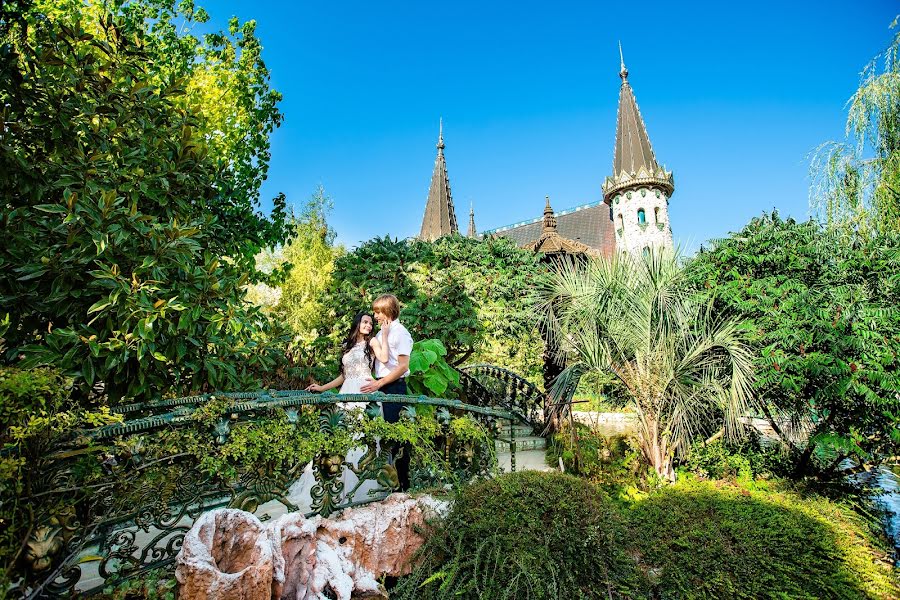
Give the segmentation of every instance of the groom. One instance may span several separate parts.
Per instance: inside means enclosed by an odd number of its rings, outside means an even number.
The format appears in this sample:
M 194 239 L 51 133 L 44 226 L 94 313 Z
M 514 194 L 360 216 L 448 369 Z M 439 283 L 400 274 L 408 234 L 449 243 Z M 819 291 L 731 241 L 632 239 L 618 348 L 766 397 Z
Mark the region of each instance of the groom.
M 370 380 L 361 387 L 360 391 L 366 394 L 380 391 L 386 394 L 407 395 L 406 378 L 409 374 L 409 360 L 413 344 L 413 340 L 409 332 L 399 321 L 400 306 L 397 297 L 391 294 L 384 294 L 375 299 L 372 305 L 375 319 L 382 326 L 375 338 L 388 350 L 388 359 L 385 364 L 376 359 L 375 364 L 376 380 Z M 409 448 L 406 447 L 402 456 L 396 463 L 401 490 L 407 490 L 409 486 Z M 390 423 L 398 422 L 403 405 L 398 403 L 383 402 L 383 411 L 385 420 Z

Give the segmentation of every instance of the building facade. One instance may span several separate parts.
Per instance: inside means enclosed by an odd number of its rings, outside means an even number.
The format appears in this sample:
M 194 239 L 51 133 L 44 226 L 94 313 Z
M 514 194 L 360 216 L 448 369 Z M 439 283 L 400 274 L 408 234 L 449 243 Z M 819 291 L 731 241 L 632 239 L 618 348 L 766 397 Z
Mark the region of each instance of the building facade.
M 674 190 L 674 175 L 658 163 L 652 148 L 647 130 L 628 79 L 628 71 L 622 59 L 619 75 L 622 80 L 619 97 L 612 173 L 601 183 L 602 200 L 554 213 L 547 198 L 544 216 L 477 233 L 474 229 L 474 212 L 470 209 L 468 237 L 497 236 L 509 237 L 519 245 L 540 251 L 547 243 L 547 224 L 552 217 L 553 229 L 550 242 L 573 248 L 588 247 L 595 254 L 610 256 L 617 251 L 639 256 L 657 248 L 673 249 L 673 239 L 669 216 L 669 202 Z M 444 147 L 441 127 L 437 157 L 428 196 L 420 237 L 429 240 L 458 232 L 443 151 Z

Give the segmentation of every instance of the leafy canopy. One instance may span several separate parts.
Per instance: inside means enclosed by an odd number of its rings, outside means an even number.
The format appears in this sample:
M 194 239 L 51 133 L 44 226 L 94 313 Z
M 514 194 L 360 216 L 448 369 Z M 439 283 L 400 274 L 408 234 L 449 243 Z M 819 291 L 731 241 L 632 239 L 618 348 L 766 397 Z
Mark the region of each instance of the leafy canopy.
M 100 3 L 58 0 L 26 5 L 19 20 L 4 21 L 3 50 L 0 60 L 0 122 L 0 218 L 4 233 L 0 238 L 0 303 L 10 308 L 7 361 L 26 354 L 30 364 L 53 364 L 72 376 L 79 394 L 90 394 L 99 381 L 112 400 L 158 396 L 165 389 L 186 392 L 205 387 L 250 386 L 255 380 L 250 371 L 273 364 L 263 316 L 243 304 L 245 285 L 261 277 L 253 261 L 260 248 L 285 241 L 289 233 L 281 197 L 268 218 L 257 211 L 258 191 L 268 160 L 268 134 L 281 121 L 251 23 L 198 39 L 189 33 L 191 18 L 206 19 L 191 3 L 166 0 Z
M 438 339 L 447 350 L 446 361 L 454 366 L 473 359 L 505 366 L 530 377 L 539 377 L 542 345 L 530 301 L 529 289 L 545 276 L 545 270 L 534 253 L 517 248 L 509 239 L 501 238 L 482 241 L 449 235 L 434 242 L 377 238 L 336 259 L 332 283 L 326 296 L 326 314 L 337 336 L 345 331 L 356 312 L 371 306 L 372 300 L 382 293 L 393 293 L 400 299 L 402 306 L 401 319 L 416 340 Z
M 743 230 L 717 242 L 711 250 L 700 251 L 687 269 L 694 286 L 711 299 L 717 309 L 731 312 L 750 323 L 748 331 L 757 377 L 753 388 L 762 408 L 794 453 L 797 474 L 828 471 L 837 467 L 843 458 L 850 456 L 865 464 L 900 450 L 900 376 L 895 368 L 900 345 L 900 280 L 896 266 L 900 257 L 900 238 L 897 234 L 871 235 L 825 229 L 814 221 L 797 222 L 772 213 L 753 219 Z

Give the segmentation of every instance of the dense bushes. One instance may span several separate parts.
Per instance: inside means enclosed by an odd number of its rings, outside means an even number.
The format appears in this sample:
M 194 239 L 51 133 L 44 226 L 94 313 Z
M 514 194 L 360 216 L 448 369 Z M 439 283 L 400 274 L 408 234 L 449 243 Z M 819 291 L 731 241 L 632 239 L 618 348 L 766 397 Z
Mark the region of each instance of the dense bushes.
M 867 524 L 850 510 L 826 499 L 773 489 L 751 489 L 723 483 L 682 481 L 678 484 L 661 489 L 634 505 L 629 515 L 632 537 L 644 568 L 651 577 L 654 598 L 750 598 L 871 598 L 886 599 L 899 597 L 900 585 L 885 553 L 879 550 Z
M 622 521 L 611 501 L 590 484 L 571 476 L 551 473 L 520 472 L 477 483 L 464 489 L 455 501 L 447 518 L 439 524 L 424 547 L 424 563 L 401 582 L 395 594 L 397 598 L 484 598 L 499 599 L 613 598 L 632 597 L 641 591 L 642 580 L 632 559 L 625 553 L 622 541 L 628 538 Z
M 377 238 L 336 259 L 330 287 L 325 296 L 323 318 L 332 336 L 342 335 L 356 312 L 370 306 L 375 297 L 383 293 L 394 293 L 404 306 L 400 317 L 415 339 L 439 339 L 447 349 L 447 360 L 452 366 L 468 362 L 488 362 L 509 368 L 535 381 L 540 377 L 542 343 L 536 325 L 534 313 L 528 301 L 531 289 L 543 276 L 544 270 L 534 253 L 520 249 L 508 239 L 502 238 L 481 241 L 449 235 L 434 242 Z
M 576 423 L 574 435 L 570 423 L 566 422 L 550 439 L 547 450 L 548 463 L 556 466 L 561 458 L 567 473 L 577 475 L 604 486 L 629 488 L 636 484 L 646 488 L 649 467 L 632 435 L 604 435 L 581 423 Z
M 258 382 L 254 370 L 274 367 L 277 356 L 267 335 L 267 320 L 243 302 L 246 285 L 260 277 L 253 259 L 261 247 L 283 242 L 289 234 L 283 197 L 268 217 L 258 212 L 259 187 L 267 171 L 269 134 L 282 120 L 275 106 L 280 96 L 270 89 L 253 23 L 232 23 L 228 33 L 212 33 L 201 40 L 185 31 L 192 17 L 207 18 L 189 2 L 143 0 L 136 2 L 72 2 L 48 0 L 20 5 L 19 19 L 0 20 L 4 42 L 0 63 L 0 104 L 6 129 L 0 130 L 0 273 L 0 303 L 11 312 L 7 352 L 0 359 L 11 363 L 26 355 L 29 364 L 56 366 L 73 379 L 76 395 L 86 399 L 100 392 L 115 404 L 125 398 L 148 399 L 164 393 L 252 386 Z
M 900 581 L 867 523 L 848 508 L 824 498 L 778 489 L 775 484 L 747 486 L 685 480 L 625 503 L 616 503 L 588 482 L 555 473 L 524 472 L 502 476 L 465 488 L 425 545 L 422 565 L 400 583 L 395 593 L 400 598 L 657 598 L 865 598 L 886 600 L 900 595 Z
M 738 316 L 744 323 L 754 354 L 755 377 L 754 387 L 759 406 L 793 456 L 796 475 L 819 474 L 827 477 L 847 456 L 862 464 L 900 453 L 900 374 L 895 367 L 900 348 L 900 238 L 895 233 L 875 236 L 829 230 L 812 221 L 801 223 L 772 214 L 753 219 L 741 232 L 716 242 L 711 250 L 701 251 L 690 263 L 687 271 L 697 290 L 708 297 L 717 309 Z

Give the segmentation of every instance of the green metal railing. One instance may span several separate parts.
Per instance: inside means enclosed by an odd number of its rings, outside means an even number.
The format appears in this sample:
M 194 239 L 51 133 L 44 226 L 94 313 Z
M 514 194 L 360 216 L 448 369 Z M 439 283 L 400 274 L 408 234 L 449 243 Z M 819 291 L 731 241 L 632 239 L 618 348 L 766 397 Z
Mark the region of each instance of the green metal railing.
M 439 488 L 495 473 L 494 443 L 506 423 L 540 423 L 533 405 L 538 396 L 501 372 L 502 383 L 492 384 L 490 372 L 481 367 L 466 371 L 469 382 L 463 395 L 469 402 L 420 396 L 311 394 L 303 391 L 266 391 L 247 393 L 216 393 L 116 407 L 124 422 L 82 431 L 33 457 L 22 505 L 30 525 L 20 580 L 10 592 L 21 597 L 69 597 L 77 593 L 91 594 L 114 582 L 135 577 L 172 564 L 193 521 L 205 511 L 219 507 L 238 507 L 268 518 L 279 512 L 303 510 L 290 491 L 311 467 L 308 514 L 328 515 L 344 508 L 377 500 L 399 488 L 395 460 L 410 448 L 367 437 L 354 438 L 355 459 L 323 447 L 307 462 L 284 466 L 262 460 L 260 464 L 240 465 L 232 472 L 210 472 L 191 444 L 227 444 L 239 427 L 275 417 L 278 423 L 299 424 L 316 420 L 320 432 L 345 433 L 360 423 L 379 418 L 378 401 L 406 404 L 400 419 L 413 421 L 426 413 L 435 421 L 428 451 L 435 459 L 428 465 L 412 454 L 411 489 Z M 465 415 L 488 436 L 464 440 L 451 425 Z M 162 455 L 158 451 L 160 440 L 179 440 Z M 357 483 L 346 489 L 343 474 L 352 471 Z M 515 438 L 508 441 L 515 466 Z M 347 411 L 353 405 L 364 407 L 362 411 Z

